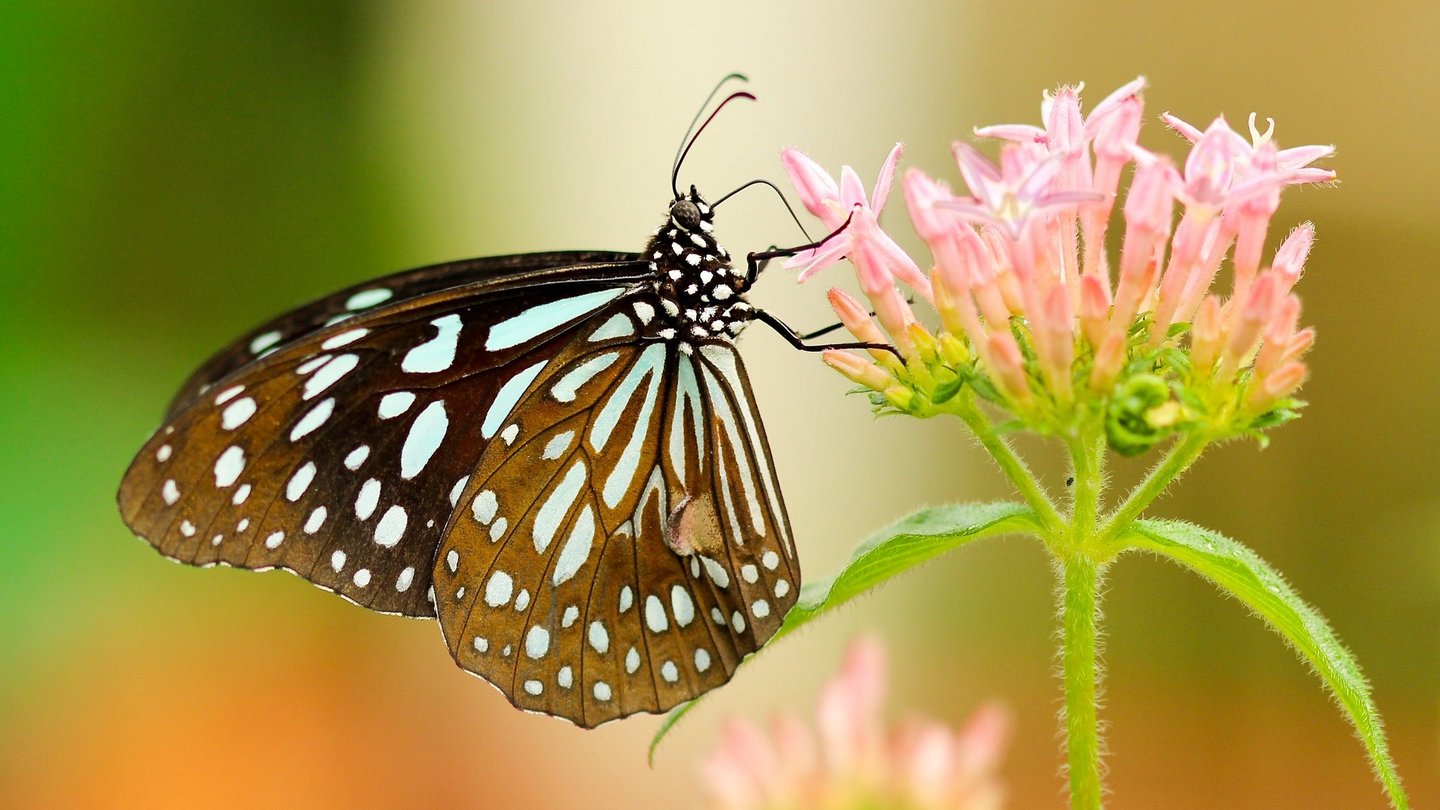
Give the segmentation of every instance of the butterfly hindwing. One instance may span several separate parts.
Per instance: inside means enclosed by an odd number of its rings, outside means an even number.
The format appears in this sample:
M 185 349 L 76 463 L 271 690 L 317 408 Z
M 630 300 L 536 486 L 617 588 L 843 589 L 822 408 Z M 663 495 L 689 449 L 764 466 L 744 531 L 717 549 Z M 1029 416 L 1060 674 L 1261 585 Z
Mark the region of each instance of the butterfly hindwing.
M 427 597 L 436 545 L 460 492 L 457 487 L 495 436 L 492 427 L 523 391 L 513 380 L 567 345 L 569 330 L 628 289 L 626 282 L 581 268 L 557 268 L 545 284 L 483 282 L 381 307 L 322 329 L 236 370 L 174 415 L 137 456 L 120 489 L 121 512 L 134 531 L 171 558 L 197 565 L 223 564 L 254 569 L 285 568 L 372 609 L 415 616 L 435 615 Z
M 492 682 L 519 707 L 560 716 L 587 727 L 638 712 L 661 711 L 728 681 L 742 659 L 771 637 L 796 597 L 799 572 L 767 447 L 738 357 L 729 341 L 703 343 L 690 354 L 670 343 L 637 339 L 654 307 L 642 300 L 621 299 L 577 333 L 577 337 L 542 368 L 467 482 L 437 556 L 434 577 L 441 626 L 458 664 Z

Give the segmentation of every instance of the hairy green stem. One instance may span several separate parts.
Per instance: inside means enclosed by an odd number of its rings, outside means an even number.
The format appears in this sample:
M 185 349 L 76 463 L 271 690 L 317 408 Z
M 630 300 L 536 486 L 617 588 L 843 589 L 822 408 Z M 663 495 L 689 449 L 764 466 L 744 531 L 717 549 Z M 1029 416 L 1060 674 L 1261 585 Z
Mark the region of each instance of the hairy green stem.
M 1094 535 L 1099 512 L 1104 480 L 1103 469 L 1105 446 L 1104 439 L 1082 436 L 1067 443 L 1071 454 L 1073 477 L 1072 503 L 1070 521 L 1069 545 L 1073 549 L 1085 549 Z
M 955 412 L 966 424 L 1016 488 L 1018 492 L 1039 518 L 1049 532 L 1056 533 L 1065 525 L 1055 507 L 1027 466 L 1013 450 L 1005 439 L 996 432 L 979 408 L 971 402 L 956 407 Z
M 1063 633 L 1062 661 L 1064 672 L 1065 725 L 1068 766 L 1068 776 L 1072 810 L 1098 810 L 1102 805 L 1102 776 L 1100 734 L 1098 720 L 1098 680 L 1099 589 L 1102 576 L 1102 565 L 1082 554 L 1059 557 L 1058 566 Z
M 1108 544 L 1125 531 L 1167 486 L 1197 460 L 1211 439 L 1203 433 L 1195 433 L 1187 436 L 1175 445 L 1141 483 L 1134 488 L 1121 505 L 1114 510 L 1096 536 L 1100 543 Z

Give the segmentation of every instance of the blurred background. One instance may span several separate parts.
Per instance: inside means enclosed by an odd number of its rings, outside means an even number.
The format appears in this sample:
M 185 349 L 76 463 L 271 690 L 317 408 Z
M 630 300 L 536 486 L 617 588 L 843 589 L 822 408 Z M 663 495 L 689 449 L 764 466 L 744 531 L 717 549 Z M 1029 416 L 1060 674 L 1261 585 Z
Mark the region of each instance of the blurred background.
M 433 625 L 367 613 L 287 576 L 173 566 L 129 535 L 112 506 L 116 483 L 180 380 L 216 347 L 260 320 L 337 287 L 402 268 L 467 256 L 562 248 L 638 249 L 666 210 L 668 162 L 694 108 L 725 71 L 748 71 L 761 103 L 728 110 L 693 150 L 683 179 L 715 195 L 755 176 L 781 180 L 776 150 L 799 145 L 829 167 L 852 162 L 868 182 L 895 139 L 909 143 L 905 162 L 953 179 L 947 144 L 979 124 L 1037 120 L 1041 89 L 1084 79 L 1090 104 L 1138 73 L 1148 76 L 1146 145 L 1182 151 L 1152 117 L 1167 109 L 1201 126 L 1220 112 L 1239 125 L 1252 110 L 1275 118 L 1281 145 L 1336 142 L 1340 188 L 1290 191 L 1273 230 L 1314 218 L 1320 237 L 1300 290 L 1319 337 L 1305 418 L 1277 432 L 1269 450 L 1239 443 L 1213 451 L 1153 513 L 1205 523 L 1255 547 L 1327 615 L 1367 669 L 1416 807 L 1440 805 L 1440 407 L 1435 133 L 1440 124 L 1440 5 L 1326 3 L 884 3 L 562 3 L 108 0 L 74 3 L 9 0 L 0 11 L 0 418 L 0 806 L 341 806 L 688 807 L 700 804 L 695 762 L 723 717 L 809 707 L 847 639 L 868 628 L 891 644 L 899 714 L 922 711 L 956 723 L 991 696 L 1013 707 L 1017 735 L 1005 772 L 1013 807 L 1059 807 L 1058 686 L 1052 675 L 1050 570 L 1039 546 L 1023 539 L 989 540 L 930 565 L 764 654 L 690 717 L 647 769 L 643 749 L 659 721 L 643 717 L 588 733 L 519 712 L 452 665 Z M 1107 603 L 1110 782 L 1114 808 L 1383 807 L 1359 746 L 1312 676 L 1280 641 L 1202 582 L 1159 560 L 1135 557 L 1116 566 Z M 743 341 L 810 578 L 831 573 L 866 532 L 922 504 L 1008 497 L 1000 478 L 955 424 L 874 419 L 821 364 L 758 332 Z M 754 192 L 729 205 L 719 233 L 734 254 L 799 240 L 773 196 Z M 772 270 L 753 298 L 803 329 L 828 324 L 823 287 L 846 280 L 843 267 L 804 289 Z M 898 205 L 888 221 L 915 246 Z

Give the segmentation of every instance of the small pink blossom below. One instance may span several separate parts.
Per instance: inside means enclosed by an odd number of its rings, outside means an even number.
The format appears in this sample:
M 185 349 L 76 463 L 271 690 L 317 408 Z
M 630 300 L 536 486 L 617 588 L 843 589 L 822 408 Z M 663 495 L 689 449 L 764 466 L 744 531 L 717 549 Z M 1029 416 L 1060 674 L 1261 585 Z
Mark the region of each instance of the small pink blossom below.
M 840 672 L 822 689 L 817 708 L 818 736 L 795 714 L 781 714 L 773 719 L 769 734 L 748 720 L 731 720 L 723 730 L 719 746 L 701 764 L 714 808 L 725 810 L 855 810 L 884 807 L 902 810 L 991 810 L 1002 805 L 1003 791 L 995 775 L 1009 735 L 1009 720 L 1004 710 L 994 704 L 980 708 L 960 732 L 935 721 L 917 718 L 889 728 L 883 722 L 882 711 L 888 685 L 886 658 L 880 642 L 861 638 L 849 648 Z

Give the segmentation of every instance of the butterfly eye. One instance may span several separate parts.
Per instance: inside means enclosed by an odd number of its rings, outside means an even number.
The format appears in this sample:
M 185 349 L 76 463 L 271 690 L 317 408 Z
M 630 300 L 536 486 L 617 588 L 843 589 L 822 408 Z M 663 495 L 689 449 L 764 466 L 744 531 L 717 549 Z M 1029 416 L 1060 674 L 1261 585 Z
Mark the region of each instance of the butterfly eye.
M 670 213 L 672 220 L 680 227 L 688 231 L 693 231 L 699 228 L 701 219 L 701 214 L 696 204 L 689 200 L 682 199 L 675 202 L 672 206 Z

